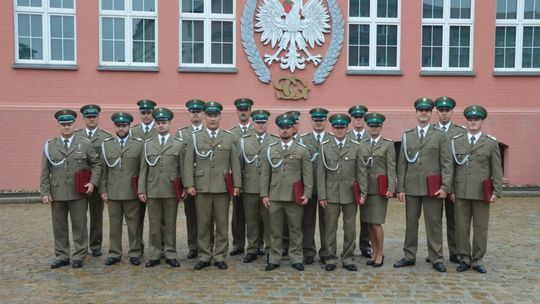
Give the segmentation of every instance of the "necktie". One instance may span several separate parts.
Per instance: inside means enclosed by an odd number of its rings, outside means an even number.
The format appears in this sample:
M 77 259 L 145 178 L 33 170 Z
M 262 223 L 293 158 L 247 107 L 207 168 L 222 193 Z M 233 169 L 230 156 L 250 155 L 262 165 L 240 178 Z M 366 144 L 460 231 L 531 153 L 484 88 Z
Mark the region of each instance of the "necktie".
M 474 146 L 476 138 L 474 135 L 472 138 L 471 136 L 470 143 L 470 147 L 472 148 Z
M 121 138 L 120 143 L 121 150 L 123 150 L 124 146 L 124 139 L 122 139 Z
M 242 130 L 245 135 L 247 131 L 247 127 L 243 126 L 242 129 Z
M 92 139 L 91 138 L 93 134 L 92 130 L 91 132 L 90 130 L 88 133 L 88 139 Z
M 259 144 L 262 144 L 263 138 L 262 136 L 258 136 L 258 140 Z
M 341 141 L 338 145 L 339 149 L 341 150 L 343 148 L 343 144 Z
M 64 142 L 65 149 L 68 150 L 69 146 L 69 140 L 67 139 L 65 139 Z
M 286 153 L 288 150 L 289 146 L 287 145 L 283 145 L 283 149 Z
M 163 137 L 165 136 L 161 137 L 161 146 L 163 147 L 165 144 L 165 137 Z
M 424 129 L 420 129 L 420 134 L 419 139 L 420 137 L 420 142 L 422 143 L 424 139 Z
M 149 127 L 147 125 L 145 128 L 145 133 L 146 135 L 149 131 Z
M 212 145 L 215 141 L 216 137 L 216 133 L 215 131 L 211 131 L 211 139 Z
M 321 139 L 321 135 L 319 134 L 318 133 L 316 137 L 317 141 L 318 142 L 320 143 Z
M 446 126 L 442 126 L 442 128 L 441 129 L 446 132 L 447 128 Z
M 361 139 L 361 133 L 357 133 L 356 138 L 357 141 L 360 141 Z
M 371 142 L 371 147 L 374 147 L 376 143 L 375 139 L 374 141 L 373 139 Z

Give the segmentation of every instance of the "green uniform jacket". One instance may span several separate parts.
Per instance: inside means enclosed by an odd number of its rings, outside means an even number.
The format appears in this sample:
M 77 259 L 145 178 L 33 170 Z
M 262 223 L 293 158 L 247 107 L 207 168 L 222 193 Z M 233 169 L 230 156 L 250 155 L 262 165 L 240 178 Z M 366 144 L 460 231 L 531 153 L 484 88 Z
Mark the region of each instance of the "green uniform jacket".
M 163 148 L 161 147 L 158 135 L 148 139 L 144 143 L 143 152 L 141 157 L 138 192 L 146 194 L 148 198 L 176 198 L 176 194 L 173 183 L 176 178 L 182 176 L 184 153 L 183 141 L 173 136 L 169 137 Z
M 352 130 L 347 133 L 346 137 L 348 140 L 352 140 L 360 142 L 365 139 L 370 137 L 368 133 L 367 130 L 364 130 L 363 135 L 360 139 L 360 141 L 358 141 L 356 137 L 354 132 Z
M 219 131 L 213 144 L 211 138 L 206 129 L 204 129 L 193 134 L 192 140 L 187 148 L 185 160 L 184 183 L 185 188 L 195 187 L 197 192 L 204 193 L 226 193 L 227 189 L 224 179 L 225 175 L 232 172 L 234 187 L 242 188 L 242 181 L 239 154 L 235 137 L 232 133 L 222 130 Z
M 367 182 L 368 186 L 367 194 L 378 194 L 378 175 L 384 175 L 388 177 L 388 191 L 392 193 L 396 192 L 396 154 L 393 141 L 392 140 L 381 137 L 376 144 L 372 148 L 370 138 L 366 139 L 361 142 L 361 153 L 362 159 L 367 168 Z
M 455 170 L 454 173 L 454 191 L 456 198 L 462 199 L 479 200 L 484 200 L 482 181 L 493 178 L 494 194 L 499 197 L 502 195 L 502 184 L 503 176 L 499 146 L 495 138 L 483 133 L 471 149 L 467 135 L 466 133 L 454 137 L 452 141 L 455 148 L 454 157 Z M 456 162 L 463 163 L 462 166 Z
M 192 141 L 192 134 L 194 131 L 191 125 L 189 126 L 183 127 L 177 130 L 176 134 L 174 135 L 178 138 L 182 139 L 184 143 L 184 148 L 187 150 L 188 147 L 190 142 Z M 201 124 L 200 130 L 204 130 L 204 126 L 202 125 Z
M 47 146 L 49 159 L 44 150 L 41 162 L 40 191 L 41 197 L 51 195 L 53 201 L 67 201 L 80 199 L 85 196 L 77 192 L 75 182 L 75 172 L 82 170 L 92 170 L 90 182 L 95 186 L 99 186 L 100 177 L 102 168 L 99 156 L 92 147 L 91 143 L 88 139 L 78 136 L 74 136 L 67 152 L 61 137 L 50 139 L 45 145 Z M 58 164 L 54 166 L 51 162 Z
M 102 153 L 101 157 L 103 170 L 100 189 L 100 193 L 107 193 L 110 200 L 130 200 L 137 199 L 133 185 L 133 177 L 139 175 L 143 147 L 143 143 L 141 139 L 135 138 L 128 136 L 122 150 L 117 138 L 113 137 L 104 140 Z
M 303 145 L 293 140 L 290 148 L 285 152 L 282 148 L 280 142 L 270 145 L 267 149 L 267 154 L 264 158 L 262 165 L 261 180 L 261 188 L 260 197 L 268 197 L 272 201 L 285 201 L 290 202 L 295 200 L 293 185 L 297 181 L 302 180 L 304 184 L 304 196 L 311 199 L 312 193 L 313 170 L 312 165 L 307 148 Z M 277 167 L 274 168 L 271 163 Z M 277 165 L 281 162 L 280 166 Z
M 456 136 L 460 134 L 461 134 L 467 133 L 467 129 L 464 126 L 456 124 L 452 122 L 451 121 L 450 126 L 446 132 L 442 130 L 447 136 L 449 139 L 450 140 Z M 432 123 L 432 127 L 439 129 L 439 123 L 434 123 L 433 125 Z
M 346 204 L 355 203 L 353 188 L 353 184 L 356 180 L 359 182 L 362 197 L 366 198 L 367 181 L 366 168 L 361 157 L 360 150 L 360 143 L 349 139 L 346 140 L 344 146 L 341 151 L 333 138 L 322 143 L 322 147 L 320 152 L 317 170 L 317 178 L 318 200 L 326 200 L 331 203 Z
M 92 146 L 98 155 L 101 156 L 101 145 L 104 140 L 111 137 L 112 135 L 111 133 L 100 128 L 97 128 L 97 129 L 92 132 L 94 132 L 90 140 L 92 144 Z M 76 136 L 77 135 L 86 138 L 88 138 L 86 133 L 86 129 L 79 129 L 75 131 Z
M 441 189 L 449 194 L 452 190 L 453 167 L 452 158 L 452 154 L 449 148 L 449 140 L 445 133 L 437 129 L 430 126 L 422 143 L 420 141 L 417 126 L 404 132 L 397 169 L 398 185 L 398 192 L 404 192 L 408 195 L 419 196 L 427 196 L 427 188 L 426 177 L 432 175 L 442 175 L 442 184 Z M 407 153 L 411 163 L 406 158 L 405 153 Z
M 280 138 L 267 132 L 261 144 L 254 133 L 245 135 L 240 140 L 240 146 L 243 162 L 243 185 L 242 189 L 244 193 L 259 194 L 260 192 L 260 181 L 262 162 L 266 156 L 266 151 L 269 144 L 278 142 Z
M 313 132 L 309 132 L 302 135 L 302 142 L 308 150 L 310 155 L 310 159 L 312 162 L 312 166 L 314 171 L 313 174 L 313 185 L 317 186 L 317 170 L 319 158 L 321 143 L 328 140 L 333 138 L 333 136 L 327 132 L 325 132 L 321 142 L 317 141 L 317 140 Z M 317 190 L 313 194 L 317 195 Z
M 238 139 L 244 135 L 245 135 L 239 124 L 236 124 L 235 126 L 227 130 L 228 131 L 234 134 L 236 137 Z M 247 129 L 246 135 L 247 134 L 249 134 L 253 132 L 253 125 L 251 122 L 249 126 Z
M 149 139 L 157 135 L 157 131 L 155 127 L 155 122 L 153 126 L 146 135 L 143 129 L 144 124 L 138 124 L 131 127 L 130 132 L 130 136 L 132 137 L 139 138 L 143 140 L 143 142 L 147 139 Z

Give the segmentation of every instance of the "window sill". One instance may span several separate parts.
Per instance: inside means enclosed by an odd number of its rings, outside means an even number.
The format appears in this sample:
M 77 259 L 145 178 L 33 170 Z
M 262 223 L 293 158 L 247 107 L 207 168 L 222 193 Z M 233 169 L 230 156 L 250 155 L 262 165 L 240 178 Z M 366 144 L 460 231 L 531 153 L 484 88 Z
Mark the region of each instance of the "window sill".
M 346 69 L 346 75 L 363 75 L 382 76 L 402 76 L 403 72 L 400 70 L 352 70 L 348 69 L 347 71 Z
M 234 74 L 238 73 L 238 72 L 237 68 L 218 68 L 214 67 L 210 68 L 202 67 L 178 67 L 177 71 L 180 73 L 223 73 Z
M 540 71 L 494 71 L 493 74 L 493 76 L 512 76 L 525 77 L 536 76 L 540 76 Z
M 99 71 L 113 71 L 132 72 L 159 72 L 159 67 L 136 66 L 103 66 L 101 65 L 97 67 L 98 72 Z
M 420 71 L 419 75 L 422 76 L 434 76 L 453 77 L 476 77 L 476 73 L 472 71 Z
M 30 69 L 51 70 L 78 70 L 78 65 L 74 64 L 44 64 L 22 63 L 14 63 L 12 66 L 13 69 Z

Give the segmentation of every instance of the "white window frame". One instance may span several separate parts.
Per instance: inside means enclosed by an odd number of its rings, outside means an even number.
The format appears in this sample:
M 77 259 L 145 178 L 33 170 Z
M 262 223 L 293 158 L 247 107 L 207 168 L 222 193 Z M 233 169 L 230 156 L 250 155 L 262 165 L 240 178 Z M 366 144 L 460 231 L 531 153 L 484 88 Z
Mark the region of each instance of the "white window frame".
M 124 10 L 106 10 L 102 9 L 102 0 L 99 0 L 99 63 L 101 66 L 142 67 L 158 67 L 159 52 L 158 11 L 158 0 L 155 0 L 155 11 L 151 12 L 147 11 L 132 11 L 132 0 L 124 0 Z M 155 22 L 155 62 L 150 63 L 142 62 L 133 62 L 133 38 L 132 23 L 133 19 L 153 19 Z M 102 26 L 103 18 L 124 18 L 124 34 L 125 40 L 124 42 L 125 62 L 107 61 L 103 61 L 103 39 Z
M 212 0 L 204 0 L 204 13 L 190 13 L 182 12 L 182 0 L 179 0 L 179 67 L 196 68 L 214 68 L 218 69 L 229 68 L 236 68 L 236 46 L 237 36 L 236 29 L 237 25 L 236 18 L 236 0 L 232 0 L 233 7 L 232 10 L 232 14 L 215 14 L 211 13 L 211 8 Z M 203 63 L 182 63 L 182 21 L 203 21 L 204 35 L 204 58 Z M 232 64 L 211 64 L 211 47 L 212 43 L 211 38 L 211 23 L 214 21 L 219 21 L 232 22 L 233 29 L 232 50 Z
M 401 0 L 397 0 L 397 17 L 394 18 L 390 17 L 377 17 L 377 0 L 370 0 L 370 10 L 369 17 L 350 17 L 350 0 L 347 0 L 348 9 L 347 34 L 346 40 L 347 42 L 347 69 L 351 71 L 377 71 L 381 70 L 388 71 L 396 71 L 400 70 L 401 30 Z M 349 31 L 350 25 L 370 25 L 369 44 L 369 66 L 355 66 L 349 65 Z M 390 25 L 397 26 L 397 38 L 396 61 L 396 66 L 394 67 L 377 66 L 376 60 L 377 50 L 377 25 Z
M 512 68 L 507 68 L 495 67 L 495 57 L 493 62 L 494 66 L 494 71 L 497 72 L 501 71 L 508 72 L 508 71 L 515 72 L 540 72 L 540 68 L 532 68 L 522 67 L 523 51 L 523 33 L 524 27 L 540 27 L 540 19 L 524 19 L 524 14 L 525 0 L 517 0 L 516 19 L 496 19 L 495 27 L 515 27 L 516 31 L 515 52 L 515 56 L 514 61 L 515 66 Z M 494 49 L 495 51 L 495 44 Z
M 14 56 L 16 63 L 25 64 L 69 65 L 77 63 L 77 31 L 76 8 L 76 0 L 73 0 L 73 8 L 66 9 L 64 8 L 50 8 L 50 0 L 42 0 L 42 7 L 18 6 L 17 4 L 17 0 L 13 0 L 14 14 Z M 43 43 L 42 47 L 43 51 L 43 59 L 19 59 L 19 38 L 18 19 L 20 14 L 25 15 L 42 15 L 42 37 Z M 50 20 L 51 16 L 66 16 L 73 17 L 74 31 L 74 60 L 51 60 L 51 35 Z
M 421 6 L 421 10 L 422 21 L 420 35 L 420 65 L 421 71 L 445 71 L 454 72 L 452 71 L 462 72 L 466 71 L 468 72 L 473 71 L 474 43 L 474 27 L 475 5 L 475 0 L 471 0 L 471 4 L 470 19 L 464 19 L 450 18 L 451 8 L 451 0 L 443 0 L 443 18 L 423 18 L 423 1 Z M 442 26 L 443 29 L 442 34 L 442 67 L 422 67 L 422 47 L 423 27 L 425 26 Z M 469 63 L 468 67 L 449 67 L 450 37 L 450 28 L 455 26 L 467 26 L 470 28 L 469 47 L 470 50 L 469 55 Z

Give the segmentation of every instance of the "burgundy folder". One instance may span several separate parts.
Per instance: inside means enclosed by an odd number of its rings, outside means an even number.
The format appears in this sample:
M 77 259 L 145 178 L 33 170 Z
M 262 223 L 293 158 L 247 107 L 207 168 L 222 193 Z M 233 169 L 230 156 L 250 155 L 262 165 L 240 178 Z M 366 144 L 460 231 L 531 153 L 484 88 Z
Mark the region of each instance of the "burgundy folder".
M 90 182 L 91 172 L 92 171 L 84 170 L 80 170 L 75 173 L 75 185 L 77 193 L 86 194 L 87 190 L 88 189 L 84 186 Z
M 386 194 L 388 190 L 388 176 L 384 175 L 378 175 L 377 179 L 378 183 L 378 193 L 381 197 L 382 196 L 386 197 Z
M 224 179 L 227 190 L 227 191 L 231 197 L 232 196 L 234 195 L 234 186 L 233 177 L 232 173 L 227 173 L 229 174 L 224 175 Z
M 358 181 L 354 181 L 352 185 L 353 192 L 354 196 L 355 202 L 357 205 L 361 205 L 361 193 L 360 186 Z
M 184 195 L 184 189 L 181 177 L 177 177 L 173 182 L 173 184 L 176 194 L 176 196 L 178 200 L 182 200 Z
M 482 182 L 483 186 L 484 201 L 487 203 L 489 203 L 491 202 L 491 198 L 493 194 L 494 189 L 493 188 L 493 183 L 492 179 L 487 179 Z
M 133 176 L 132 179 L 132 187 L 135 195 L 138 196 L 138 176 Z
M 303 203 L 302 197 L 304 194 L 304 184 L 302 180 L 299 180 L 293 184 L 293 189 L 296 203 L 301 204 Z
M 431 175 L 426 177 L 427 191 L 427 195 L 431 197 L 436 197 L 435 193 L 439 190 L 440 190 L 442 183 L 442 176 L 440 175 Z

